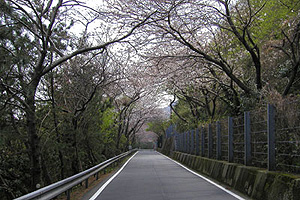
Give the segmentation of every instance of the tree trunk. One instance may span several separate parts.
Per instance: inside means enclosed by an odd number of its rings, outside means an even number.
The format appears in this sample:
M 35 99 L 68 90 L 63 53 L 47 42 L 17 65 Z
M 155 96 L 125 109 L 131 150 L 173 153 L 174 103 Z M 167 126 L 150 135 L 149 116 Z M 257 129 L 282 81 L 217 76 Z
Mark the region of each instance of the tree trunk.
M 288 95 L 290 90 L 292 87 L 295 80 L 297 76 L 298 69 L 300 65 L 300 61 L 298 61 L 298 62 L 294 64 L 293 69 L 290 76 L 288 83 L 285 88 L 283 94 L 283 96 L 287 96 Z
M 30 153 L 31 173 L 31 183 L 30 190 L 33 191 L 38 187 L 38 183 L 41 187 L 42 183 L 41 178 L 41 154 L 40 143 L 40 139 L 37 134 L 36 126 L 35 105 L 35 95 L 33 92 L 28 99 L 27 98 L 26 102 L 29 108 L 26 109 L 27 128 L 28 138 L 30 149 L 29 148 Z
M 72 145 L 74 150 L 72 162 L 72 169 L 74 174 L 76 174 L 83 170 L 82 169 L 81 163 L 79 157 L 78 147 L 77 140 L 78 123 L 78 122 L 76 118 L 73 118 L 72 121 L 74 130 L 73 133 L 73 141 Z
M 258 90 L 261 90 L 263 86 L 262 82 L 261 73 L 261 64 L 259 58 L 256 57 L 258 56 L 254 57 L 252 56 L 253 61 L 255 66 L 256 76 L 256 86 Z
M 60 139 L 60 135 L 58 127 L 58 122 L 56 113 L 56 109 L 54 93 L 54 80 L 53 73 L 51 73 L 51 101 L 52 105 L 53 119 L 56 135 L 56 140 L 58 144 L 59 145 L 60 145 L 61 141 Z M 60 162 L 60 178 L 61 180 L 64 179 L 64 165 L 63 154 L 60 148 L 61 147 L 58 147 L 59 158 Z
M 82 128 L 84 128 L 83 132 L 85 137 L 85 139 L 84 139 L 87 150 L 87 154 L 91 164 L 93 167 L 96 164 L 97 160 L 93 152 L 93 149 L 90 144 L 90 139 L 88 133 L 88 129 L 89 125 L 87 124 Z
M 46 165 L 45 162 L 44 156 L 41 156 L 41 167 L 43 175 L 43 177 L 42 177 L 44 181 L 45 185 L 50 185 L 52 182 L 52 180 Z
M 123 132 L 123 129 L 124 123 L 120 115 L 119 117 L 119 121 L 118 132 L 116 140 L 117 140 L 116 143 L 116 149 L 118 149 L 119 151 L 120 145 L 120 140 L 122 136 Z

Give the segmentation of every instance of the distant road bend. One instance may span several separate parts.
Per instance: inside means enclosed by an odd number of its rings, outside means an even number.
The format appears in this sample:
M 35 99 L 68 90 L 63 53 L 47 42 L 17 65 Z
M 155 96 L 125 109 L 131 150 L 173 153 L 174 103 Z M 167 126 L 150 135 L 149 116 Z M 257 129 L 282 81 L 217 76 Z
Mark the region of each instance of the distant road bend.
M 154 151 L 147 150 L 143 150 L 137 152 L 121 169 L 88 198 L 91 200 L 174 200 L 222 200 L 230 200 L 243 199 L 243 198 L 217 185 L 202 178 L 198 175 L 172 160 Z

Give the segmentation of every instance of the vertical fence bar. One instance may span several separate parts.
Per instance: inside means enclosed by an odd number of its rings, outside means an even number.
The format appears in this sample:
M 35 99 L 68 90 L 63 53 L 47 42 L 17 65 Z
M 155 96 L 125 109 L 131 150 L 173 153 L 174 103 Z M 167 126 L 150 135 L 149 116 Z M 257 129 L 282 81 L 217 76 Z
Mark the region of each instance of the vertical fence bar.
M 267 112 L 267 124 L 268 142 L 268 170 L 270 171 L 274 171 L 276 167 L 275 152 L 275 109 L 273 105 L 269 104 L 268 103 Z
M 198 127 L 195 131 L 195 137 L 196 143 L 195 141 L 196 147 L 196 155 L 198 156 L 200 152 L 200 149 L 199 144 L 200 146 L 199 141 L 199 131 Z
M 178 143 L 178 147 L 177 151 L 180 151 L 181 149 L 181 137 L 180 139 L 181 135 L 182 134 L 177 133 Z
M 184 152 L 185 148 L 185 135 L 186 134 L 182 133 L 182 152 Z
M 189 149 L 188 153 L 191 154 L 192 154 L 192 132 L 190 129 L 189 134 Z
M 181 152 L 185 151 L 184 150 L 184 135 L 185 134 L 181 133 Z
M 186 153 L 189 153 L 190 147 L 190 135 L 189 131 L 186 132 L 187 142 L 187 146 Z
M 186 146 L 186 134 L 184 131 L 183 136 L 183 151 L 185 154 Z
M 191 151 L 191 146 L 192 148 L 191 143 L 192 143 L 191 138 L 191 131 L 188 132 L 189 138 L 189 150 L 188 152 L 190 155 Z
M 178 140 L 178 134 L 176 131 L 174 135 L 175 139 L 175 151 L 178 151 L 178 145 L 179 147 Z
M 177 133 L 178 143 L 178 147 L 177 151 L 180 151 L 181 149 L 181 137 L 180 139 L 181 134 Z
M 179 141 L 179 133 L 176 132 L 176 151 L 180 150 L 179 149 L 179 144 L 180 146 Z
M 233 119 L 232 117 L 228 117 L 228 162 L 233 162 Z
M 180 152 L 183 152 L 183 133 L 181 133 L 180 136 Z
M 217 160 L 221 160 L 222 153 L 221 146 L 221 128 L 220 121 L 217 121 L 216 124 L 216 137 L 217 135 L 216 144 L 217 144 L 216 147 L 216 156 Z
M 201 156 L 204 157 L 205 155 L 205 134 L 204 127 L 201 126 Z
M 195 150 L 194 145 L 195 147 L 194 142 L 195 142 L 194 139 L 195 141 L 194 137 L 195 139 L 194 134 L 194 130 L 191 130 L 191 149 L 190 153 L 193 155 L 195 154 Z
M 213 153 L 213 138 L 211 124 L 208 124 L 208 158 L 211 158 Z
M 244 115 L 244 139 L 245 151 L 244 164 L 247 166 L 251 165 L 252 160 L 251 153 L 251 137 L 250 120 L 250 112 L 245 112 Z
M 189 152 L 188 151 L 188 135 L 186 131 L 185 133 L 185 153 Z
M 175 133 L 172 137 L 173 137 L 174 149 L 175 152 L 177 148 L 177 138 Z

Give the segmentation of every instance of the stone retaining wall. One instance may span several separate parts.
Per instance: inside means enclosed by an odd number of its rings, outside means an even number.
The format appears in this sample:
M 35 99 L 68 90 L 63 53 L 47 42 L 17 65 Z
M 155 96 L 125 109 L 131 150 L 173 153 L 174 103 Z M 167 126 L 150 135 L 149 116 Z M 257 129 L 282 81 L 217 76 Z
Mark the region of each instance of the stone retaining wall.
M 276 172 L 272 172 L 262 169 L 254 167 L 250 167 L 223 161 L 219 161 L 215 160 L 178 152 L 170 152 L 169 156 L 174 159 L 182 163 L 192 169 L 198 172 L 227 185 L 244 194 L 254 199 L 261 200 L 300 200 L 300 176 L 296 176 L 289 174 L 284 174 Z

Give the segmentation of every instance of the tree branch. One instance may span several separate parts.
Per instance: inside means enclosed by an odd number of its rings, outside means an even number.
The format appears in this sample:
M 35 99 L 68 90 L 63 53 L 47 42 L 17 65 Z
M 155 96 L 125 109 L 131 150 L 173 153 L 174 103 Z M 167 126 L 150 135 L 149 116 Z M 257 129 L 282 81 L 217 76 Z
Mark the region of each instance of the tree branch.
M 110 45 L 121 41 L 130 36 L 135 30 L 136 29 L 145 24 L 145 23 L 152 15 L 156 13 L 157 12 L 154 12 L 148 16 L 142 21 L 133 27 L 128 33 L 123 36 L 119 38 L 105 43 L 100 45 L 79 49 L 68 55 L 62 57 L 53 62 L 53 63 L 44 69 L 42 73 L 44 75 L 59 65 L 72 58 L 80 54 L 82 54 L 86 52 L 97 50 L 102 50 L 103 52 L 105 48 Z

